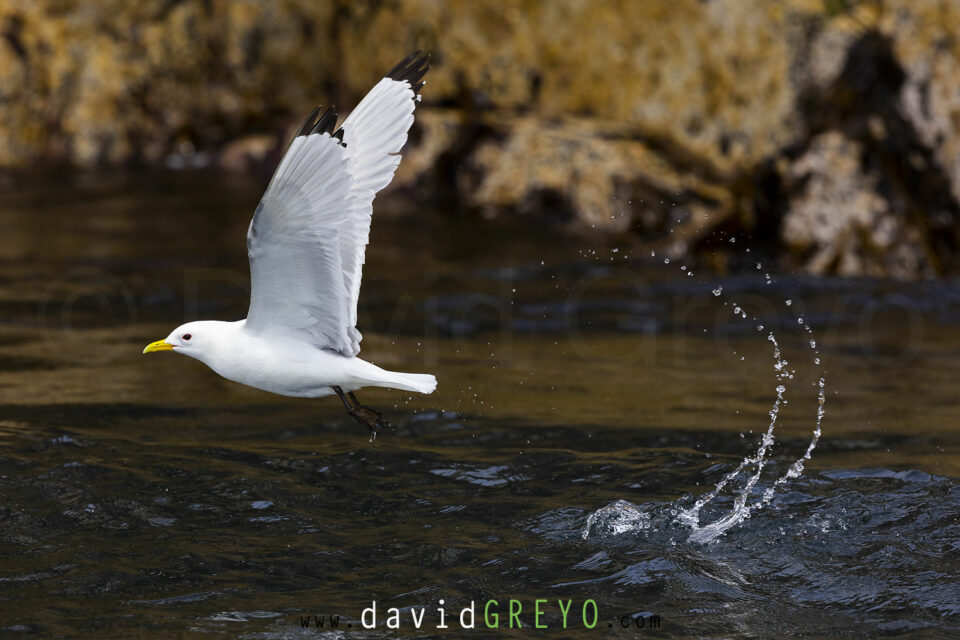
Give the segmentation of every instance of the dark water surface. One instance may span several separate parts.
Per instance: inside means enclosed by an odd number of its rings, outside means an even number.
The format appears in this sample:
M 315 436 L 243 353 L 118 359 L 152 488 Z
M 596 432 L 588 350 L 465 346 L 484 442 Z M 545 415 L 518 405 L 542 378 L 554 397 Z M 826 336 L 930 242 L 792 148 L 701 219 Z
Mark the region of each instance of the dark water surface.
M 371 389 L 358 394 L 395 425 L 372 444 L 335 400 L 288 400 L 226 382 L 195 361 L 170 354 L 140 355 L 141 348 L 186 320 L 243 318 L 247 291 L 244 234 L 262 185 L 217 176 L 169 174 L 149 178 L 85 176 L 43 180 L 10 179 L 0 192 L 0 584 L 0 637 L 128 637 L 295 638 L 331 635 L 329 616 L 340 616 L 336 637 L 461 636 L 458 612 L 475 601 L 477 637 L 487 636 L 937 638 L 960 637 L 960 405 L 960 283 L 908 284 L 803 278 L 756 270 L 744 238 L 740 275 L 719 277 L 695 267 L 693 276 L 621 239 L 560 235 L 540 226 L 514 226 L 405 211 L 401 193 L 378 204 L 361 299 L 364 356 L 391 369 L 435 372 L 441 385 L 432 397 Z M 824 436 L 801 478 L 782 485 L 768 505 L 711 543 L 695 543 L 677 516 L 756 449 L 776 393 L 769 331 L 773 329 L 791 369 L 771 461 L 752 492 L 755 501 L 806 447 L 815 422 L 817 378 L 826 375 Z M 743 478 L 703 509 L 701 524 L 729 513 Z M 812 326 L 823 366 L 815 367 L 797 315 Z M 363 632 L 360 617 L 376 599 L 379 628 Z M 499 615 L 496 633 L 484 623 L 484 605 L 495 598 Z M 597 626 L 586 630 L 582 615 L 588 599 L 597 603 Z M 510 629 L 509 599 L 519 601 L 521 629 Z M 401 630 L 384 627 L 390 607 L 401 609 Z M 734 302 L 748 311 L 748 320 L 733 318 Z M 450 629 L 438 631 L 440 600 Z M 565 632 L 558 600 L 570 605 Z M 419 632 L 410 618 L 427 608 Z

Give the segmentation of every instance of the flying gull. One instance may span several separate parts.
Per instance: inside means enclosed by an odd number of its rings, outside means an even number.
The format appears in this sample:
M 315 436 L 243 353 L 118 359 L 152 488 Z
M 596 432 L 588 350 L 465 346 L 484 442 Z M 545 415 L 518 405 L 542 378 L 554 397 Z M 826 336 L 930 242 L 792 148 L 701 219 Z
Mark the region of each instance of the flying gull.
M 352 417 L 370 429 L 371 442 L 385 424 L 380 413 L 360 404 L 353 392 L 368 385 L 430 394 L 437 387 L 434 375 L 390 372 L 357 357 L 362 336 L 356 328 L 358 299 L 365 248 L 368 242 L 374 196 L 394 177 L 428 67 L 429 55 L 417 51 L 401 62 L 369 92 L 338 129 L 336 112 L 317 107 L 298 131 L 275 172 L 255 212 L 246 237 L 251 274 L 251 295 L 247 318 L 235 322 L 199 321 L 182 324 L 164 339 L 149 344 L 143 352 L 174 351 L 200 360 L 224 378 L 266 391 L 293 397 L 320 397 L 337 394 Z

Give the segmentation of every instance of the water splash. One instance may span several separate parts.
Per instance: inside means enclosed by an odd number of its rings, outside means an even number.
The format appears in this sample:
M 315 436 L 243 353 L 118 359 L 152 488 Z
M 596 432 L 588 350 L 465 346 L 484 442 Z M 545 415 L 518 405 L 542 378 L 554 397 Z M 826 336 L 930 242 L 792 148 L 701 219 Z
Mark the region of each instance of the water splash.
M 672 521 L 693 530 L 688 537 L 688 542 L 707 543 L 715 540 L 725 532 L 749 518 L 772 500 L 778 487 L 801 475 L 820 439 L 825 411 L 826 383 L 817 345 L 811 328 L 802 315 L 798 314 L 796 320 L 802 331 L 808 334 L 805 344 L 813 354 L 812 360 L 820 374 L 817 381 L 817 411 L 812 437 L 804 453 L 792 463 L 784 474 L 773 481 L 756 501 L 750 503 L 751 496 L 769 460 L 769 452 L 775 441 L 775 429 L 782 406 L 788 402 L 785 397 L 788 383 L 795 378 L 796 371 L 790 369 L 774 333 L 768 330 L 767 339 L 772 345 L 776 396 L 768 413 L 770 420 L 755 453 L 746 457 L 731 471 L 724 475 L 714 488 L 702 496 L 689 508 L 676 505 L 671 509 Z M 623 500 L 618 500 L 592 513 L 581 531 L 582 538 L 603 537 L 651 528 L 650 518 L 635 505 Z M 743 486 L 739 489 L 729 512 L 713 521 L 705 524 L 700 523 L 700 512 L 735 480 L 745 474 L 747 478 Z M 731 307 L 734 316 L 746 320 L 747 312 L 732 299 L 723 305 Z M 722 286 L 712 290 L 713 295 L 719 297 L 723 291 Z M 764 325 L 758 322 L 754 327 L 759 331 L 764 331 Z M 773 282 L 770 275 L 764 273 L 766 284 Z M 792 308 L 793 300 L 787 299 L 784 306 Z
M 750 511 L 746 506 L 750 493 L 760 477 L 767 460 L 767 453 L 775 440 L 774 430 L 787 388 L 784 383 L 789 373 L 774 334 L 770 332 L 767 338 L 773 345 L 774 368 L 777 381 L 776 397 L 769 413 L 770 421 L 756 453 L 743 459 L 739 465 L 720 480 L 714 489 L 699 498 L 691 508 L 679 512 L 677 520 L 695 529 L 689 539 L 696 542 L 706 542 L 714 539 L 728 529 L 738 524 L 749 515 Z M 756 467 L 737 497 L 729 514 L 709 524 L 700 526 L 699 515 L 702 509 L 725 489 L 727 485 L 750 467 Z
M 822 423 L 825 412 L 825 379 L 812 330 L 801 314 L 796 321 L 809 336 L 806 344 L 813 354 L 813 364 L 821 370 L 817 385 L 817 409 L 813 435 L 803 455 L 793 462 L 785 473 L 765 489 L 760 499 L 748 505 L 752 492 L 760 478 L 768 459 L 768 453 L 775 440 L 774 431 L 787 388 L 788 381 L 793 379 L 795 372 L 787 368 L 788 362 L 783 359 L 780 347 L 773 332 L 768 332 L 768 340 L 773 344 L 774 371 L 776 382 L 776 397 L 769 413 L 770 421 L 755 454 L 744 458 L 739 465 L 720 480 L 714 489 L 699 498 L 691 508 L 678 510 L 677 521 L 692 528 L 688 541 L 702 543 L 712 542 L 726 531 L 742 522 L 771 501 L 777 488 L 792 479 L 799 477 L 817 445 L 822 432 Z M 731 482 L 744 473 L 749 473 L 752 468 L 752 473 L 735 498 L 733 506 L 727 514 L 707 524 L 700 525 L 700 511 L 720 494 Z M 733 301 L 735 315 L 747 317 L 740 313 L 740 307 Z M 786 306 L 792 306 L 792 300 L 786 300 Z
M 582 539 L 587 539 L 591 537 L 606 537 L 649 528 L 651 521 L 650 515 L 644 512 L 637 506 L 625 500 L 618 500 L 590 514 L 581 532 Z

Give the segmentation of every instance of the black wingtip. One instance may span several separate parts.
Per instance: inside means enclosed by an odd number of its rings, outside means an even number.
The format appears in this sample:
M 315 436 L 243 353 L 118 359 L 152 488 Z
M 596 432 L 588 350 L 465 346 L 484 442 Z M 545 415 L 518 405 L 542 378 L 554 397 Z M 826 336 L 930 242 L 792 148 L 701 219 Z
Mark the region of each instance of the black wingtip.
M 335 129 L 338 118 L 337 114 L 332 106 L 331 106 L 322 114 L 310 132 L 311 134 L 320 133 L 326 133 L 332 135 Z
M 385 77 L 398 81 L 407 81 L 416 94 L 424 84 L 421 80 L 430 68 L 428 64 L 431 55 L 418 50 L 408 56 L 394 67 Z
M 299 129 L 295 137 L 307 136 L 319 133 L 326 133 L 337 139 L 343 144 L 343 129 L 336 129 L 338 117 L 334 107 L 330 107 L 321 114 L 322 107 L 318 106 L 311 113 Z
M 321 106 L 317 106 L 310 114 L 303 123 L 295 136 L 296 137 L 304 136 L 309 134 L 315 125 L 317 117 L 321 110 Z

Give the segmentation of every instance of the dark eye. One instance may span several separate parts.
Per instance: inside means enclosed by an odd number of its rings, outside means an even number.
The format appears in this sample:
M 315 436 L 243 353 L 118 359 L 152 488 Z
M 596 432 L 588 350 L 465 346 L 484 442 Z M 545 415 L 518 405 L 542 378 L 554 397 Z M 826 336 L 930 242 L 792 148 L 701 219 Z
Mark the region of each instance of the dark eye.
M 192 336 L 191 334 L 187 333 L 182 336 L 183 341 L 187 341 L 191 340 Z

